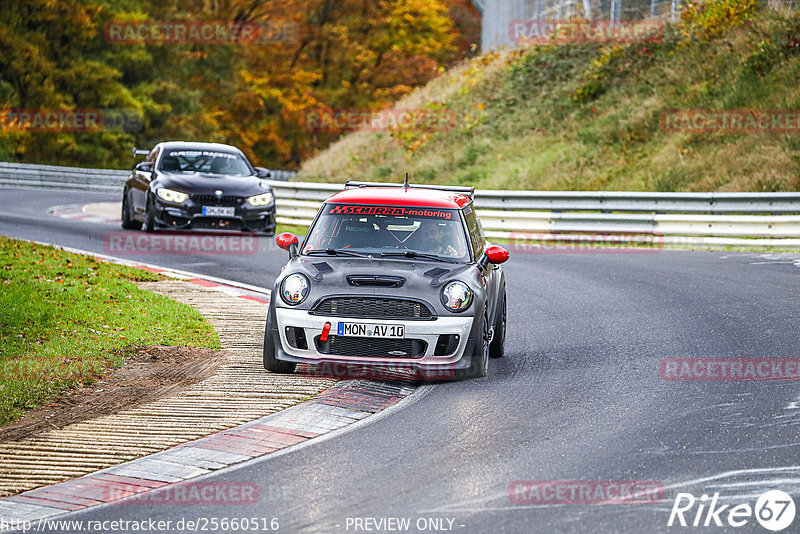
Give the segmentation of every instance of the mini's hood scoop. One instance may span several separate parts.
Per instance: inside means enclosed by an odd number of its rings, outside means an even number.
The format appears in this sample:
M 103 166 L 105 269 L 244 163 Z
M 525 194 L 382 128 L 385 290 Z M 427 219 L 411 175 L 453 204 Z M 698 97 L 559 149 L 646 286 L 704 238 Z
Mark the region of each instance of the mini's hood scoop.
M 352 286 L 361 287 L 401 287 L 405 283 L 406 279 L 398 276 L 382 275 L 348 275 L 346 278 L 348 283 Z

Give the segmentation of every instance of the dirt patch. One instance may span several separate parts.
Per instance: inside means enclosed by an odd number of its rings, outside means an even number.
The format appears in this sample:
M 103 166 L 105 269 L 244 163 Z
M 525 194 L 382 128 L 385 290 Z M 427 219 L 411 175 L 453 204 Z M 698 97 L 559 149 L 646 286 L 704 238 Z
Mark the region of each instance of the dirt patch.
M 74 389 L 53 401 L 50 405 L 29 411 L 20 421 L 0 428 L 0 443 L 35 437 L 50 430 L 63 428 L 68 425 L 114 413 L 164 397 L 173 395 L 212 375 L 225 359 L 225 352 L 193 347 L 144 346 L 130 349 L 125 367 L 110 370 L 107 376 L 97 381 L 91 386 Z

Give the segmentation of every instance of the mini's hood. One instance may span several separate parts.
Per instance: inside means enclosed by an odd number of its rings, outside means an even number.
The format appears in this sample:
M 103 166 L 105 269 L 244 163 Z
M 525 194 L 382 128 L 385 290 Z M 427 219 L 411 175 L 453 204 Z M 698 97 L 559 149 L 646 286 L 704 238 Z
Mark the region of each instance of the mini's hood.
M 187 193 L 213 193 L 218 190 L 222 191 L 223 195 L 250 196 L 260 194 L 271 190 L 263 180 L 255 176 L 230 176 L 214 174 L 169 174 L 159 172 L 157 180 L 153 182 L 153 186 L 159 186 Z

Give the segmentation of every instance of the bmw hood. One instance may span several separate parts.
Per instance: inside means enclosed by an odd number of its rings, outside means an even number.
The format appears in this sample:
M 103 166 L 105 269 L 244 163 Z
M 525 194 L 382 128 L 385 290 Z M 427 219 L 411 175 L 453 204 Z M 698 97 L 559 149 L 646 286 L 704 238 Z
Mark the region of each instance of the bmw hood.
M 157 180 L 153 182 L 154 186 L 164 187 L 187 193 L 205 193 L 212 194 L 219 189 L 223 195 L 244 196 L 251 196 L 271 191 L 270 187 L 260 178 L 253 176 L 230 176 L 214 174 L 173 174 L 159 173 Z

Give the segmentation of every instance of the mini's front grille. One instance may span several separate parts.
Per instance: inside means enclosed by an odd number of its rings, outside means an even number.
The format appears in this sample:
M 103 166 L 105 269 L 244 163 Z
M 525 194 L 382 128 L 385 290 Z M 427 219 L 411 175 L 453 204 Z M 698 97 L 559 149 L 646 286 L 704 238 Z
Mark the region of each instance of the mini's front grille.
M 242 203 L 244 199 L 240 197 L 228 195 L 218 197 L 213 194 L 195 194 L 191 196 L 193 202 L 205 205 L 235 207 Z
M 375 297 L 331 297 L 322 301 L 314 308 L 313 312 L 322 315 L 369 318 L 390 319 L 430 319 L 432 315 L 428 307 L 424 303 L 406 299 L 398 299 Z
M 421 358 L 425 353 L 428 344 L 424 341 L 413 339 L 398 339 L 367 337 L 331 336 L 323 343 L 317 336 L 316 340 L 318 351 L 324 354 L 352 357 L 408 358 Z

